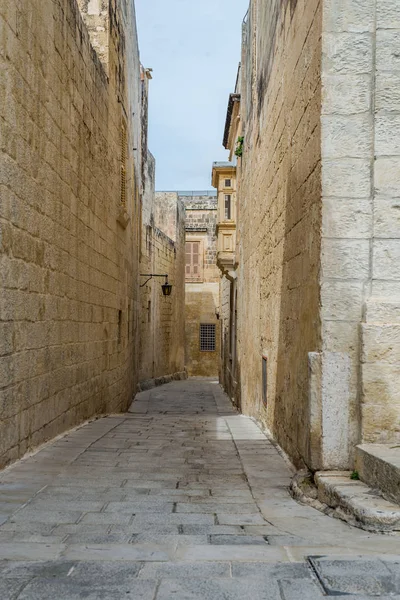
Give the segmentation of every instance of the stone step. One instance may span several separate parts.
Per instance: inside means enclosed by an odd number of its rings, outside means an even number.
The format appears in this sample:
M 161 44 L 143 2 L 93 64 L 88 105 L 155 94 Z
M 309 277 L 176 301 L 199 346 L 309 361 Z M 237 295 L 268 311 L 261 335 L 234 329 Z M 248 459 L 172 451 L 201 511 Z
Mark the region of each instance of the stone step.
M 363 444 L 356 447 L 356 468 L 362 481 L 372 488 L 378 488 L 382 494 L 388 501 L 394 502 L 400 505 L 400 445 L 392 444 Z
M 315 473 L 315 480 L 318 492 L 318 500 L 334 509 L 336 516 L 354 525 L 370 531 L 400 531 L 400 506 L 384 499 L 377 491 L 372 489 L 360 480 L 352 480 L 350 472 L 324 472 Z

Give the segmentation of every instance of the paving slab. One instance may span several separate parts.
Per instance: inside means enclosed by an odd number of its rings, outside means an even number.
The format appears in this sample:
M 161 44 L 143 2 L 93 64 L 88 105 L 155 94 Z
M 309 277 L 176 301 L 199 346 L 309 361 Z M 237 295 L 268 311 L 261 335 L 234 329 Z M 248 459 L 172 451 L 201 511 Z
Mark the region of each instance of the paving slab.
M 309 557 L 309 560 L 323 588 L 328 595 L 350 594 L 357 595 L 363 594 L 373 596 L 379 596 L 392 594 L 397 592 L 400 581 L 393 570 L 388 568 L 384 560 L 377 558 L 372 559 L 368 558 L 358 557 L 353 560 L 341 560 L 336 558 L 322 557 Z M 400 575 L 400 564 L 398 564 L 398 575 Z
M 70 560 L 91 561 L 95 560 L 104 561 L 165 561 L 173 559 L 173 549 L 164 548 L 164 550 L 161 541 L 158 545 L 144 544 L 137 545 L 123 544 L 93 544 L 71 545 L 65 548 L 63 554 L 63 558 Z
M 22 590 L 25 585 L 24 581 L 18 580 L 7 579 L 1 580 L 0 578 L 0 598 L 3 600 L 14 600 Z
M 195 545 L 177 549 L 176 556 L 177 560 L 204 561 L 240 561 L 271 562 L 276 563 L 288 561 L 290 560 L 287 553 L 283 548 L 254 545 L 234 545 Z
M 65 545 L 61 544 L 51 544 L 20 542 L 12 541 L 0 544 L 0 560 L 47 560 L 59 558 L 65 549 Z
M 162 579 L 166 578 L 177 579 L 209 578 L 224 577 L 230 577 L 231 571 L 231 567 L 229 562 L 210 563 L 196 562 L 175 563 L 169 562 L 161 563 L 153 562 L 149 562 L 144 564 L 138 575 L 139 578 Z
M 169 579 L 161 580 L 157 595 L 157 600 L 171 600 L 171 598 L 178 600 L 243 600 L 243 598 L 250 598 L 253 600 L 281 600 L 280 592 L 276 583 L 271 581 L 267 586 L 264 581 L 259 581 L 255 579 L 233 580 L 229 578 L 223 578 L 199 579 L 188 579 L 184 580 L 180 579 Z
M 373 597 L 393 600 L 400 595 L 399 558 L 400 536 L 368 533 L 295 502 L 287 492 L 292 470 L 253 420 L 235 413 L 219 386 L 208 381 L 189 380 L 184 382 L 174 382 L 148 392 L 145 415 L 135 413 L 108 417 L 89 423 L 0 474 L 0 600 L 127 599 L 148 600 L 231 600 L 247 598 L 254 600 L 312 600 L 324 597 L 322 581 L 339 597 L 367 600 Z M 368 564 L 364 571 L 351 565 L 354 560 Z M 320 557 L 313 567 L 309 556 Z
M 260 545 L 264 546 L 270 542 L 262 536 L 235 535 L 223 534 L 211 534 L 209 537 L 210 543 L 216 545 Z
M 126 585 L 122 584 L 116 588 L 105 585 L 101 589 L 91 588 L 77 584 L 73 580 L 36 579 L 25 587 L 18 597 L 18 600 L 83 600 L 120 600 L 130 598 L 137 600 L 153 600 L 155 594 L 156 582 L 137 580 Z
M 284 579 L 279 581 L 279 587 L 282 600 L 298 600 L 302 599 L 307 600 L 320 600 L 325 597 L 325 595 L 317 583 L 310 580 L 303 579 L 287 580 Z

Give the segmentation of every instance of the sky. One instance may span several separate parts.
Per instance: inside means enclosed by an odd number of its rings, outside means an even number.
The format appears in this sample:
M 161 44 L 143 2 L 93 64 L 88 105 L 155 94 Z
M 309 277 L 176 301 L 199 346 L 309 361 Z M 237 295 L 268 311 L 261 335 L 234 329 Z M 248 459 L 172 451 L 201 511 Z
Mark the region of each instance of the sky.
M 223 148 L 222 143 L 229 93 L 234 91 L 238 64 L 240 60 L 241 25 L 248 6 L 248 0 L 142 0 L 136 0 L 136 11 L 141 61 L 144 67 L 153 69 L 153 78 L 150 82 L 149 119 L 149 148 L 156 159 L 156 190 L 211 190 L 211 162 L 228 160 L 228 152 Z

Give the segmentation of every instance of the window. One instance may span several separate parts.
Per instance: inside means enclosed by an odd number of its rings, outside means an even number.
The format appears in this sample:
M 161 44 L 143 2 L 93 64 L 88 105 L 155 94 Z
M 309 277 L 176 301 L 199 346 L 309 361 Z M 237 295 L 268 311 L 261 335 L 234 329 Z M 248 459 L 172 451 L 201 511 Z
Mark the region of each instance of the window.
M 225 209 L 224 213 L 225 217 L 224 216 L 225 220 L 231 220 L 231 195 L 229 194 L 230 195 L 225 195 Z
M 185 279 L 187 280 L 194 281 L 201 281 L 202 277 L 202 257 L 200 252 L 201 248 L 200 241 L 187 241 L 186 244 Z
M 225 186 L 226 188 L 230 188 L 231 186 L 231 179 L 225 179 Z
M 120 344 L 122 340 L 122 310 L 119 310 L 118 313 L 118 319 L 117 338 L 118 344 Z
M 200 351 L 209 352 L 214 352 L 216 348 L 216 328 L 215 324 L 200 324 Z
M 262 355 L 262 396 L 264 405 L 267 405 L 267 360 L 268 360 L 266 355 Z

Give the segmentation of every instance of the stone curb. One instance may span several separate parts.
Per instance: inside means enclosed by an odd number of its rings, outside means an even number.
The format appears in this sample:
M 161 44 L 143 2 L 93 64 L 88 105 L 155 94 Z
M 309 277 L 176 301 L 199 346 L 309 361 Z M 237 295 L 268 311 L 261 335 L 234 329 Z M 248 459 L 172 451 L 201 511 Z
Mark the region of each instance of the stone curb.
M 178 372 L 168 375 L 163 376 L 156 378 L 151 379 L 140 382 L 137 386 L 137 393 L 143 392 L 168 383 L 179 380 L 186 380 L 188 377 L 187 371 L 185 369 L 184 371 Z
M 329 516 L 343 520 L 356 527 L 373 532 L 389 532 L 400 531 L 400 506 L 396 505 L 385 500 L 377 491 L 370 488 L 360 481 L 350 479 L 350 472 L 317 472 L 314 477 L 309 473 L 302 471 L 295 475 L 291 483 L 290 489 L 292 497 L 301 503 L 312 507 Z

